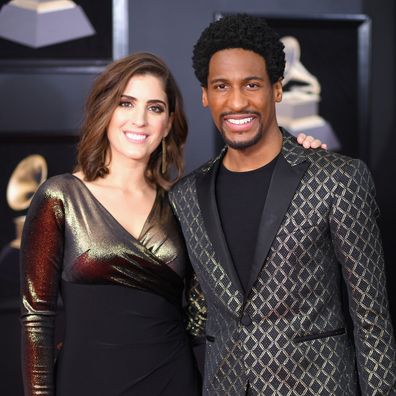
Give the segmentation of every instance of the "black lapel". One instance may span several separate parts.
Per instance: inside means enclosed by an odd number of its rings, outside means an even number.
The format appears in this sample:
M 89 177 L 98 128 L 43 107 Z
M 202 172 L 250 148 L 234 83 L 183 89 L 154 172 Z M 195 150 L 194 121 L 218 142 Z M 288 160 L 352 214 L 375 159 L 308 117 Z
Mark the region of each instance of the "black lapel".
M 222 228 L 217 206 L 215 190 L 216 177 L 223 155 L 217 159 L 209 169 L 198 175 L 196 181 L 197 195 L 201 212 L 209 239 L 213 246 L 215 252 L 220 264 L 223 268 L 236 288 L 243 294 L 243 290 L 229 251 Z
M 250 291 L 257 278 L 260 271 L 268 254 L 269 250 L 276 235 L 300 181 L 308 167 L 309 163 L 305 161 L 293 166 L 290 165 L 281 153 L 278 158 L 274 169 L 262 214 L 258 232 L 257 244 L 248 285 L 245 296 L 246 299 Z

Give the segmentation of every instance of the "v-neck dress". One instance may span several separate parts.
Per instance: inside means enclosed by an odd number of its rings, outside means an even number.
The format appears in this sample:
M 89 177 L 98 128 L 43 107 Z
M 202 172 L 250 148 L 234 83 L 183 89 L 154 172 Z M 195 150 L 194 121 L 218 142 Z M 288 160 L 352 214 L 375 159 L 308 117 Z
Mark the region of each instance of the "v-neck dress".
M 165 192 L 158 193 L 150 213 L 138 238 L 134 238 L 101 204 L 81 180 L 69 173 L 49 178 L 37 191 L 29 209 L 24 229 L 21 250 L 22 338 L 22 352 L 25 395 L 82 396 L 199 395 L 198 377 L 183 323 L 182 306 L 183 280 L 189 271 L 185 245 L 177 222 L 172 212 Z M 57 301 L 59 293 L 63 300 L 65 312 L 65 335 L 62 349 L 55 365 L 53 338 Z

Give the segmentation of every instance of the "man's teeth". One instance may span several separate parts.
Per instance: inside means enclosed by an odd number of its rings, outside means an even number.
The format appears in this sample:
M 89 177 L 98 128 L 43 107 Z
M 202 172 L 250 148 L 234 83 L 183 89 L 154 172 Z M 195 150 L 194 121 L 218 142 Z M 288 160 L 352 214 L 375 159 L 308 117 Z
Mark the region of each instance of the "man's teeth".
M 143 141 L 142 140 L 146 139 L 147 136 L 143 134 L 127 133 L 126 132 L 126 136 L 130 139 L 137 140 Z
M 227 119 L 227 121 L 233 124 L 239 125 L 248 123 L 252 121 L 253 119 L 253 117 L 247 117 L 249 118 L 237 119 Z

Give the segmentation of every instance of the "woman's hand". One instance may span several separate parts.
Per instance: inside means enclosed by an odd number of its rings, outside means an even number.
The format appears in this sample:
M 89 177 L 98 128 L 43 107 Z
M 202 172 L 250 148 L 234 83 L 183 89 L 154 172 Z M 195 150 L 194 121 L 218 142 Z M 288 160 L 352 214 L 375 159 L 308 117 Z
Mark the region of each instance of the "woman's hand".
M 299 133 L 297 137 L 297 142 L 303 146 L 305 148 L 313 148 L 315 149 L 321 147 L 319 148 L 327 149 L 327 144 L 321 142 L 321 140 L 317 139 L 312 136 L 308 135 L 308 136 L 303 133 Z

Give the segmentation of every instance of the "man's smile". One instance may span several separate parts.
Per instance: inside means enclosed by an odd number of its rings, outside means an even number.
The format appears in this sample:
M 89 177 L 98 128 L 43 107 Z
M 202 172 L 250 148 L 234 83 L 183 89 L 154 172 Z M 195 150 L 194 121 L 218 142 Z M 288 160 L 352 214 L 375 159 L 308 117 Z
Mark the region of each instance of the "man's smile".
M 230 131 L 235 132 L 243 132 L 248 130 L 252 128 L 253 124 L 257 117 L 256 115 L 250 114 L 249 115 L 243 114 L 233 114 L 231 115 L 223 116 L 223 125 L 225 125 Z

